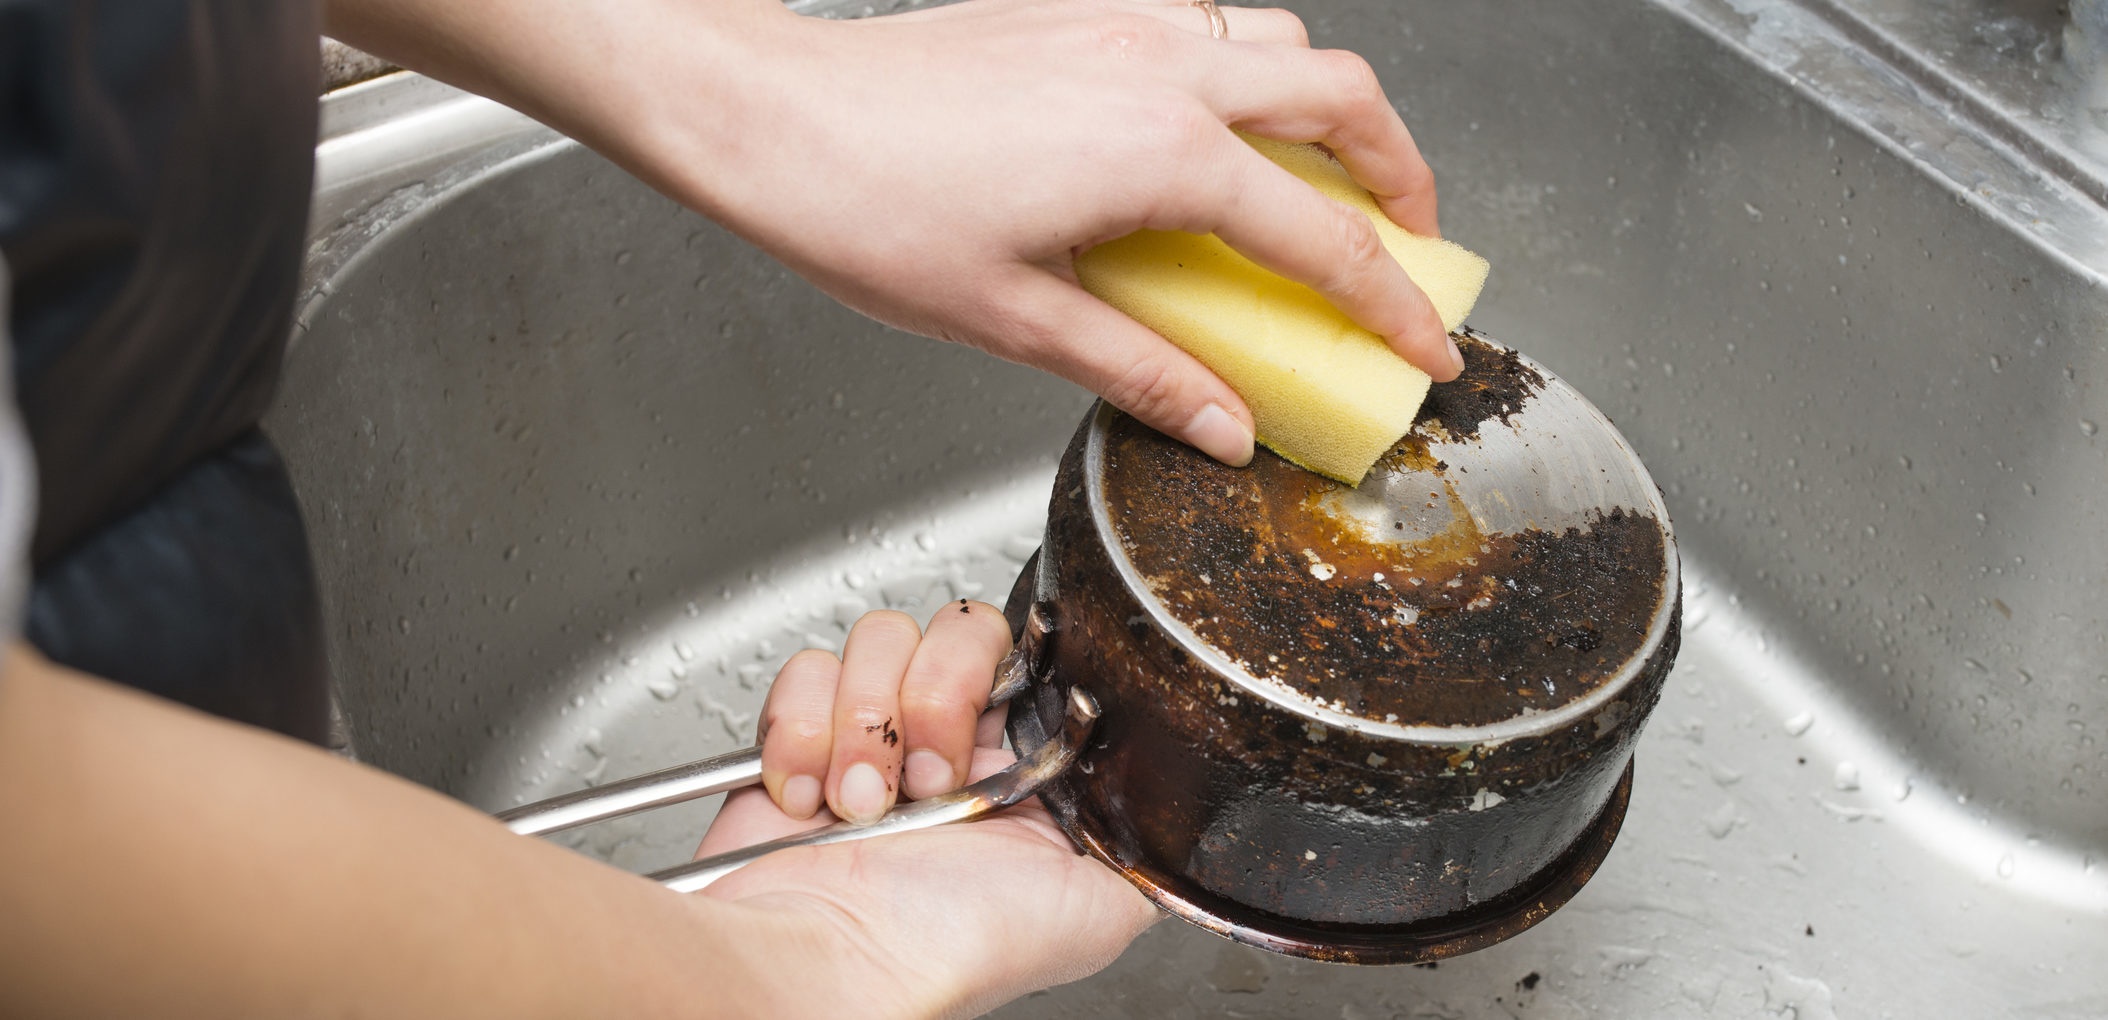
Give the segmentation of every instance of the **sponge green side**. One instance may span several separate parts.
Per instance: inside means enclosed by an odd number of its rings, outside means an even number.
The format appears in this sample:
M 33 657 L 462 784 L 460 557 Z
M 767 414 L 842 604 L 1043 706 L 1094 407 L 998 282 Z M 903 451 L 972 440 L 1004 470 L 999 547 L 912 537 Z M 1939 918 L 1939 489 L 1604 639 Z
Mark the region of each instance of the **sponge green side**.
M 1259 441 L 1300 466 L 1351 484 L 1358 483 L 1375 461 L 1408 431 L 1431 381 L 1390 350 L 1381 338 L 1355 325 L 1315 291 L 1257 266 L 1213 236 L 1145 230 L 1091 249 L 1076 259 L 1076 272 L 1085 289 L 1179 345 L 1220 376 L 1245 399 L 1254 414 Z M 1329 196 L 1366 214 L 1391 253 L 1430 299 L 1448 329 L 1456 329 L 1474 305 L 1489 270 L 1485 260 L 1452 242 L 1415 235 L 1394 224 L 1328 153 L 1318 147 L 1248 139 L 1259 151 Z

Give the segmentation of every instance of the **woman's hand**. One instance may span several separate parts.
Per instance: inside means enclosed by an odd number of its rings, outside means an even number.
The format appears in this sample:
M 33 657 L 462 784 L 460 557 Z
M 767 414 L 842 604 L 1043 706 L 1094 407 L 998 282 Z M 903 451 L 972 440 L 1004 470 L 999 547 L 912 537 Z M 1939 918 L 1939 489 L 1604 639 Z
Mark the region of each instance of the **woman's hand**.
M 962 599 L 935 611 L 925 632 L 903 612 L 867 612 L 850 630 L 840 659 L 824 651 L 806 650 L 792 657 L 779 672 L 762 710 L 758 738 L 763 748 L 763 783 L 771 797 L 791 819 L 809 819 L 824 804 L 835 816 L 866 825 L 889 810 L 902 793 L 921 799 L 963 786 L 976 747 L 1000 748 L 1000 711 L 983 722 L 995 667 L 1011 646 L 1009 628 L 1001 611 L 991 605 Z
M 915 1015 L 978 1012 L 1034 989 L 1082 977 L 1103 968 L 1157 916 L 1146 900 L 1115 873 L 1075 851 L 1036 801 L 981 821 L 851 843 L 778 851 L 712 884 L 703 895 L 805 918 L 857 977 L 827 992 Z M 885 812 L 903 788 L 913 798 L 943 793 L 998 770 L 1013 759 L 1000 748 L 1000 711 L 985 711 L 996 665 L 1010 644 L 1001 612 L 984 603 L 960 601 L 938 609 L 925 631 L 900 612 L 867 613 L 852 629 L 840 660 L 820 650 L 800 652 L 779 673 L 761 717 L 765 787 L 733 794 L 704 839 L 698 855 L 719 853 L 847 817 L 869 822 Z
M 1142 228 L 1214 233 L 1259 263 L 1314 287 L 1437 379 L 1453 378 L 1461 366 L 1430 303 L 1385 251 L 1366 221 L 1256 154 L 1231 129 L 1288 141 L 1323 141 L 1401 226 L 1436 233 L 1433 177 L 1367 64 L 1351 52 L 1310 50 L 1301 22 L 1284 10 L 1225 8 L 1229 40 L 1211 39 L 1206 13 L 1180 0 L 986 0 L 850 22 L 795 16 L 772 0 L 668 0 L 627 5 L 619 17 L 595 6 L 472 0 L 336 0 L 332 32 L 511 103 L 586 141 L 665 192 L 753 240 L 848 305 L 903 329 L 974 346 L 1078 382 L 1162 431 L 1233 464 L 1252 455 L 1251 414 L 1236 393 L 1182 350 L 1080 290 L 1070 269 L 1073 253 Z

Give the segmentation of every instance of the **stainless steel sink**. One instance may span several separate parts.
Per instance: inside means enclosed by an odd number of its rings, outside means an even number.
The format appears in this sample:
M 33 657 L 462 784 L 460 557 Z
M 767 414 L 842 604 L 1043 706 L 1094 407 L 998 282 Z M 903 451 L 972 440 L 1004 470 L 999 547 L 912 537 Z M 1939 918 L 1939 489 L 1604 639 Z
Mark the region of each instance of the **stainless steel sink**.
M 1514 941 L 1428 969 L 1348 969 L 1275 958 L 1166 922 L 1101 976 L 1015 1003 L 1006 1016 L 2108 1016 L 2108 416 L 2108 210 L 2083 185 L 1925 92 L 1808 7 L 1777 0 L 1432 4 L 1299 3 L 1316 39 L 1369 56 L 1438 168 L 1446 232 L 1488 255 L 1496 271 L 1474 323 L 1547 363 L 1616 419 L 1666 490 L 1687 562 L 1686 648 L 1639 753 L 1631 813 L 1610 860 L 1571 905 Z M 858 612 L 1001 594 L 1036 541 L 1054 461 L 1088 396 L 1030 371 L 870 325 L 727 234 L 522 118 L 415 78 L 396 77 L 330 99 L 306 304 L 271 430 L 292 463 L 323 575 L 345 735 L 351 754 L 489 810 L 742 745 L 773 669 L 798 647 L 836 645 Z M 707 805 L 583 831 L 573 845 L 633 870 L 681 860 L 710 812 Z

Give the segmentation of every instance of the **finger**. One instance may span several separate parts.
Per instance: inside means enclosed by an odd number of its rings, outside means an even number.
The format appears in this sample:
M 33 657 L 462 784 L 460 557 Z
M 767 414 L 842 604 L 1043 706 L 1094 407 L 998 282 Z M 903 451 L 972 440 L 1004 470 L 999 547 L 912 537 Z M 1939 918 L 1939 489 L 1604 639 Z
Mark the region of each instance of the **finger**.
M 975 743 L 977 719 L 986 707 L 996 666 L 1010 647 L 1010 629 L 1001 611 L 992 605 L 963 599 L 942 606 L 932 617 L 902 682 L 899 694 L 906 753 L 903 772 L 904 791 L 912 798 L 931 797 L 957 788 L 965 777 Z
M 808 819 L 795 819 L 782 812 L 764 789 L 751 787 L 730 793 L 702 838 L 694 856 L 700 858 L 739 849 L 758 843 L 806 832 L 838 821 L 829 811 L 818 810 Z
M 1279 141 L 1324 143 L 1342 163 L 1353 178 L 1373 195 L 1388 217 L 1405 229 L 1427 236 L 1440 236 L 1434 175 L 1368 62 L 1348 51 L 1253 47 L 1208 51 L 1197 93 L 1216 115 L 1233 127 Z
M 1251 462 L 1254 440 L 1251 413 L 1237 393 L 1184 350 L 1087 293 L 1072 280 L 1036 267 L 1020 267 L 1010 289 L 1020 334 L 989 347 L 1084 386 L 1158 431 L 1179 439 L 1226 464 L 1242 466 Z
M 798 652 L 783 666 L 769 690 L 761 716 L 759 738 L 762 748 L 763 783 L 772 799 L 792 818 L 809 819 L 821 807 L 823 787 L 832 755 L 833 709 L 842 664 L 832 655 L 817 649 Z
M 1462 370 L 1461 358 L 1454 355 L 1438 312 L 1385 248 L 1375 228 L 1363 213 L 1333 200 L 1224 131 L 1224 145 L 1241 151 L 1216 164 L 1224 168 L 1211 184 L 1189 190 L 1186 230 L 1212 233 L 1255 262 L 1283 276 L 1311 286 L 1357 323 L 1382 337 L 1399 354 L 1441 382 L 1455 378 Z
M 1283 9 L 1233 7 L 1224 5 L 1217 7 L 1225 19 L 1228 41 L 1309 48 L 1309 37 L 1303 21 L 1293 13 Z M 1134 10 L 1204 37 L 1212 37 L 1212 23 L 1205 11 L 1188 0 L 1135 3 Z
M 1009 705 L 997 705 L 983 713 L 976 725 L 974 744 L 977 750 L 1003 747 Z
M 869 824 L 883 815 L 895 803 L 903 753 L 900 734 L 899 688 L 920 640 L 920 631 L 913 619 L 899 612 L 883 610 L 865 614 L 852 628 L 845 643 L 833 710 L 833 753 L 827 779 L 827 802 L 837 815 L 855 824 Z

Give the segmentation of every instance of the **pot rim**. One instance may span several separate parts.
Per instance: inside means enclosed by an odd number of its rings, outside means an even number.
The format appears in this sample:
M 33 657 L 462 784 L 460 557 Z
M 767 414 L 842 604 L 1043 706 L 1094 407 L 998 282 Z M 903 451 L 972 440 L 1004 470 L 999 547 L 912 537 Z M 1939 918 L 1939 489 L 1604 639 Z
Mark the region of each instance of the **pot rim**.
M 1120 579 L 1134 593 L 1155 625 L 1184 651 L 1221 678 L 1262 701 L 1322 725 L 1368 737 L 1418 745 L 1451 746 L 1496 746 L 1511 740 L 1549 735 L 1583 721 L 1618 699 L 1658 654 L 1669 632 L 1680 597 L 1680 561 L 1671 520 L 1660 490 L 1633 448 L 1605 414 L 1577 390 L 1525 354 L 1515 354 L 1546 380 L 1546 389 L 1560 388 L 1607 431 L 1639 476 L 1649 510 L 1663 534 L 1662 592 L 1641 647 L 1604 683 L 1583 696 L 1551 710 L 1491 724 L 1447 727 L 1390 723 L 1364 718 L 1309 700 L 1280 685 L 1255 677 L 1171 614 L 1132 561 L 1109 516 L 1104 490 L 1105 439 L 1113 415 L 1124 412 L 1101 400 L 1091 415 L 1084 457 L 1085 488 L 1096 538 L 1107 550 Z

